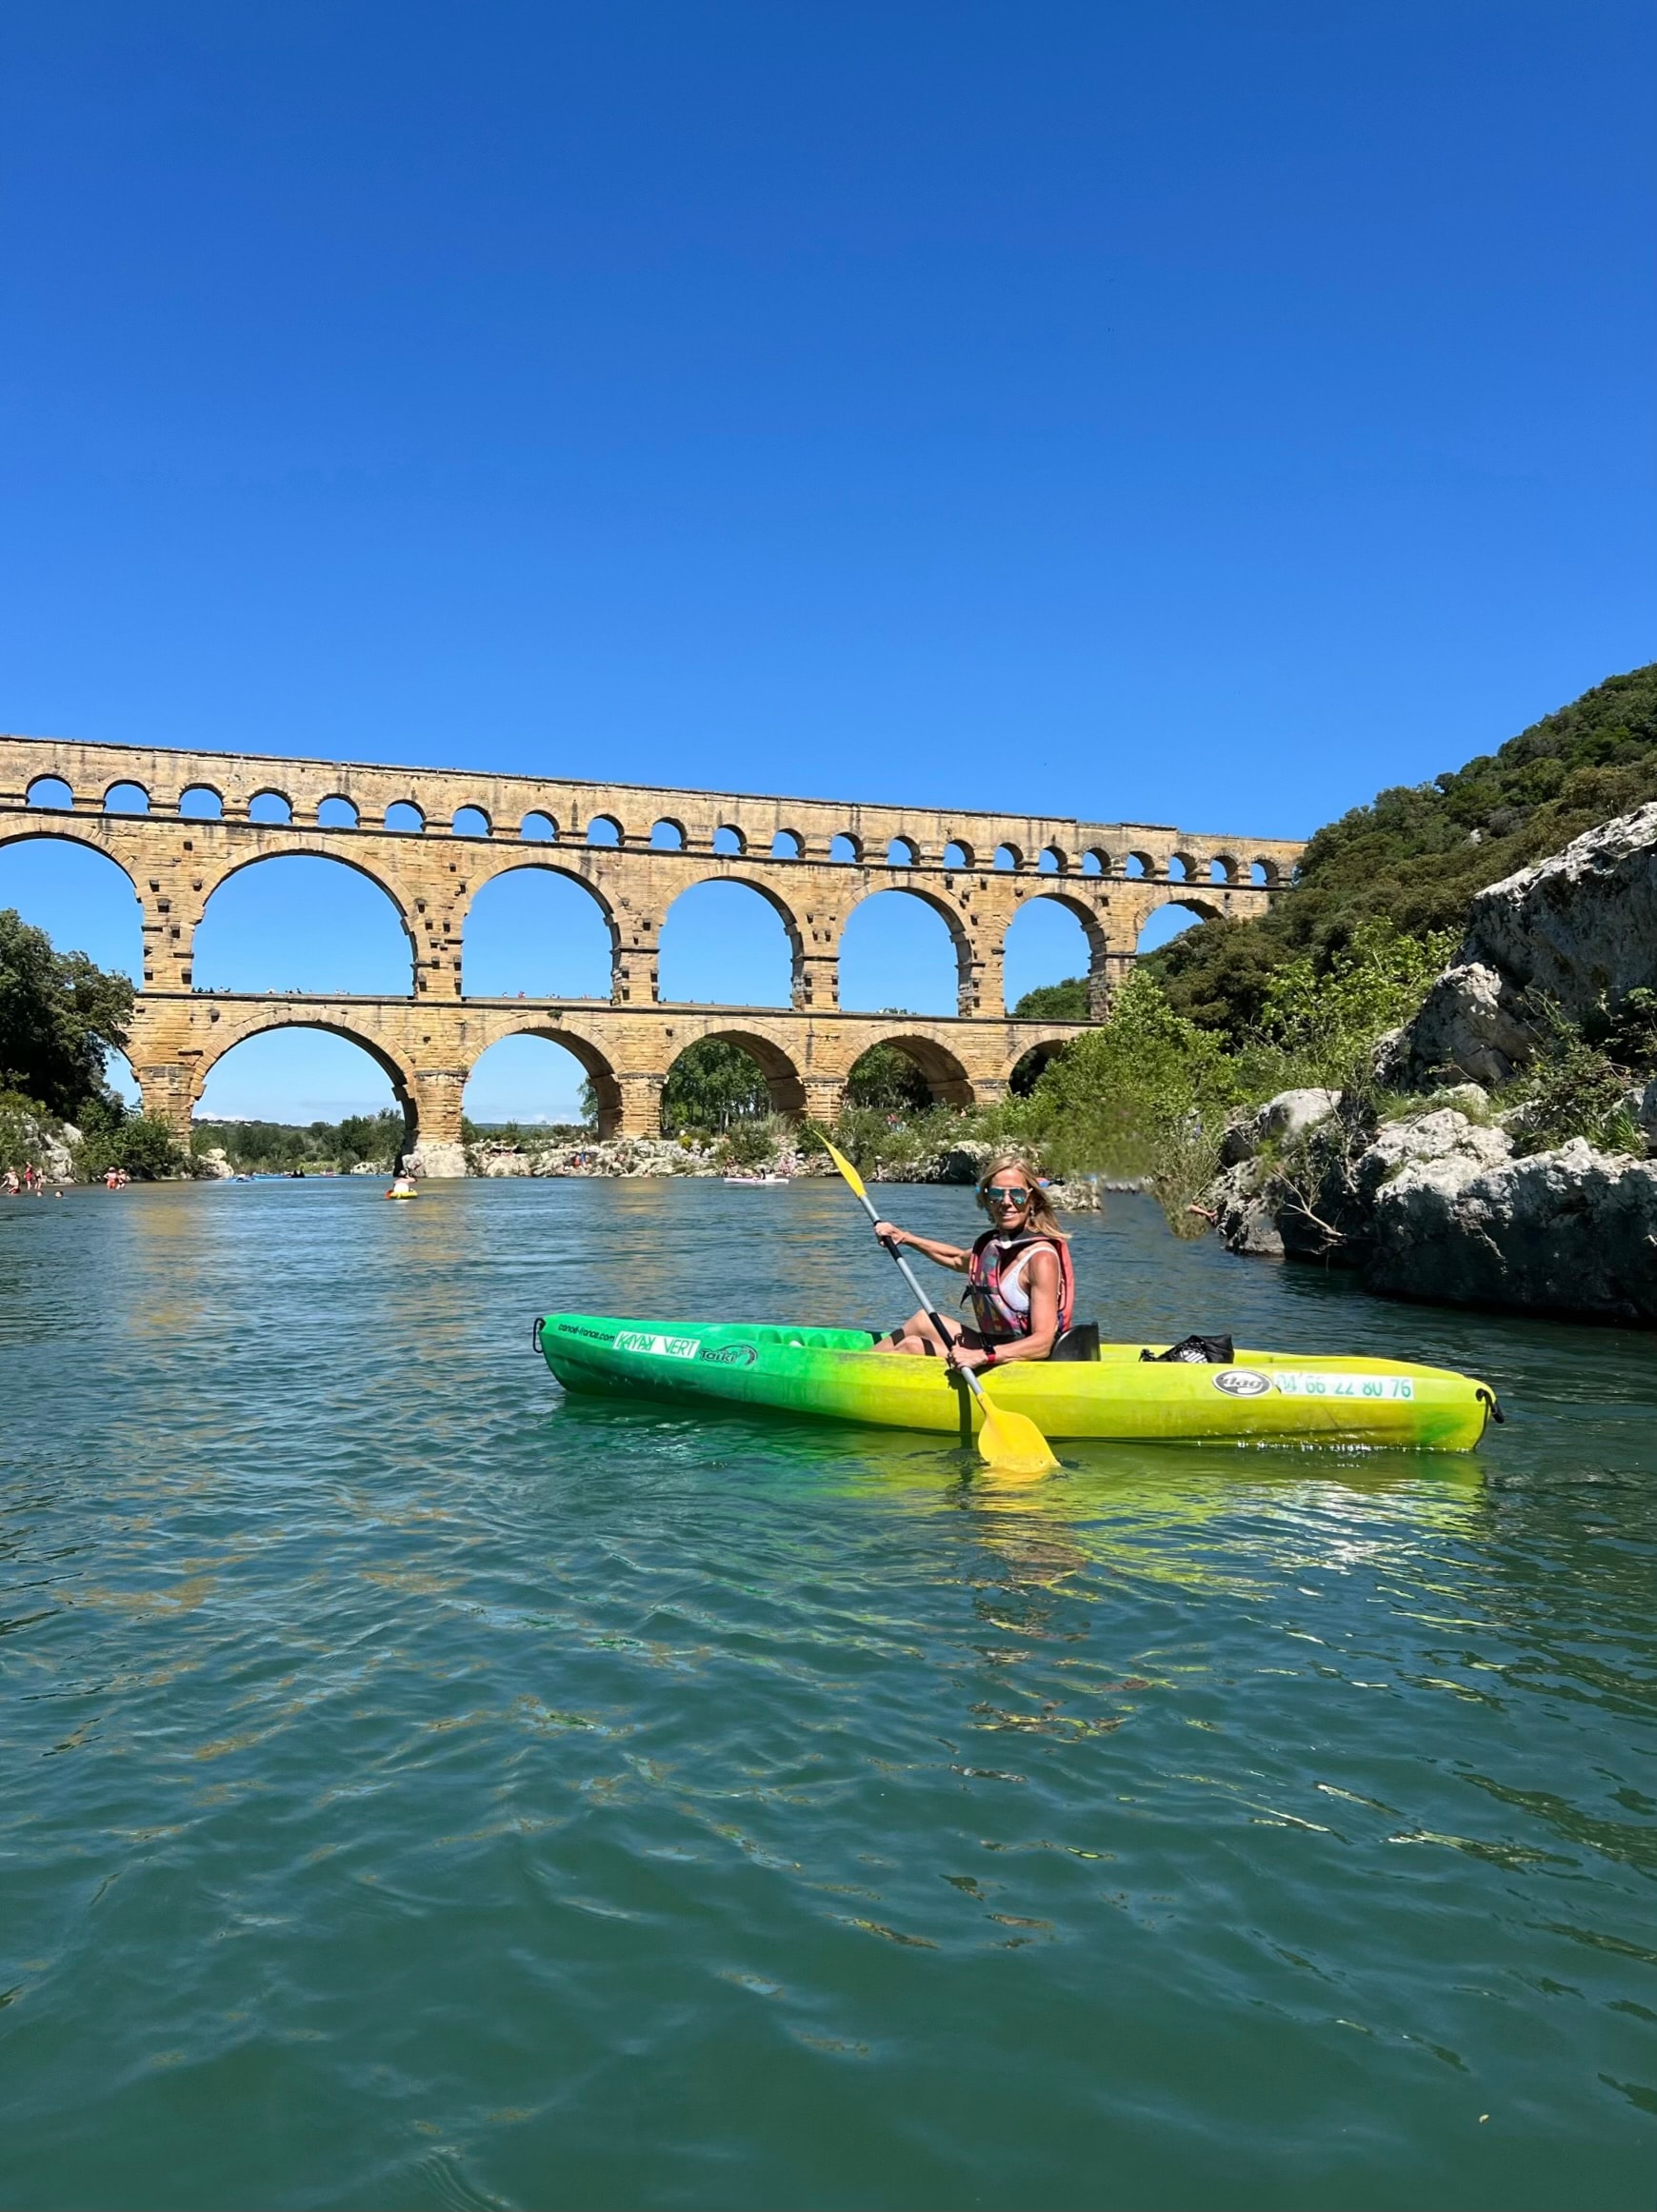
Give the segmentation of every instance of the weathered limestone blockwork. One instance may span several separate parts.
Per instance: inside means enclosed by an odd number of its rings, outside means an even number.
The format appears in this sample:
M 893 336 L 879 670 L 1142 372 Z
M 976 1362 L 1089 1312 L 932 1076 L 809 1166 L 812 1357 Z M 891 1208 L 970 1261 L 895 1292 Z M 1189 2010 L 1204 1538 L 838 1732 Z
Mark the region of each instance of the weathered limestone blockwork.
M 502 776 L 0 736 L 0 838 L 62 837 L 103 850 L 131 880 L 143 912 L 144 970 L 130 1052 L 148 1106 L 183 1130 L 213 1061 L 256 1029 L 297 1025 L 332 1029 L 363 1045 L 388 1071 L 416 1136 L 427 1146 L 457 1143 L 465 1079 L 481 1052 L 503 1036 L 529 1030 L 569 1046 L 594 1084 L 607 1131 L 653 1132 L 667 1071 L 687 1044 L 712 1034 L 742 1044 L 762 1065 L 779 1111 L 831 1114 L 855 1060 L 875 1042 L 900 1043 L 921 1066 L 936 1097 L 960 1104 L 1000 1096 L 1023 1053 L 1077 1033 L 1066 1025 L 1013 1023 L 1005 1016 L 1002 978 L 1005 934 L 1027 900 L 1052 898 L 1079 919 L 1088 942 L 1092 1012 L 1102 1016 L 1152 910 L 1172 902 L 1205 914 L 1258 914 L 1300 854 L 1294 842 L 1200 838 L 1175 829 Z M 390 897 L 410 943 L 411 994 L 408 999 L 211 996 L 192 989 L 193 935 L 215 890 L 242 867 L 292 852 L 320 855 L 357 868 Z M 526 866 L 555 870 L 585 885 L 610 932 L 610 1003 L 481 1001 L 463 996 L 463 940 L 469 905 L 487 881 Z M 667 1006 L 657 1000 L 660 929 L 672 901 L 697 883 L 745 883 L 778 911 L 793 952 L 791 1010 Z M 960 1011 L 949 1021 L 845 1014 L 838 1007 L 838 950 L 851 911 L 884 889 L 918 895 L 943 918 L 956 949 Z M 147 795 L 148 812 L 110 813 L 105 801 L 115 785 L 136 785 Z M 217 819 L 179 811 L 190 792 L 218 801 Z M 68 784 L 70 807 L 41 804 L 43 778 Z M 388 827 L 389 811 L 411 807 L 425 828 Z M 254 802 L 289 809 L 288 821 L 251 820 Z M 670 824 L 682 849 L 651 845 L 652 829 Z M 587 843 L 592 824 L 609 825 L 615 843 Z

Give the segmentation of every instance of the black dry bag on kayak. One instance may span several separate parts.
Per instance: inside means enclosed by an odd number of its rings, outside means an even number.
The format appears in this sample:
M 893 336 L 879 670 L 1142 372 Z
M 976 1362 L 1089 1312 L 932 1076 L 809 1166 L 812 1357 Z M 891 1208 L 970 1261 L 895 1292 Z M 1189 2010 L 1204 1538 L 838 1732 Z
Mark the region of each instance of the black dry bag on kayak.
M 1145 1348 L 1140 1354 L 1141 1362 L 1159 1362 L 1228 1365 L 1234 1362 L 1234 1345 L 1231 1336 L 1207 1336 L 1191 1334 L 1158 1355 Z

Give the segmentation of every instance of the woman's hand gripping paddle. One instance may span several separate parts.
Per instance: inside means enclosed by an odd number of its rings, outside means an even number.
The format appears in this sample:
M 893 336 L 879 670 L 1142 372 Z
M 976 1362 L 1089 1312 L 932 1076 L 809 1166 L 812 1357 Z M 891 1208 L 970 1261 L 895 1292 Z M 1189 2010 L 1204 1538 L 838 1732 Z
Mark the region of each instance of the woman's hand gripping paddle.
M 1059 1465 L 1041 1431 L 1029 1418 L 993 1405 L 985 1393 L 974 1372 L 949 1363 L 967 1385 L 980 1407 L 982 1422 L 976 1440 L 981 1458 L 1000 1474 L 1029 1479 L 1052 1470 Z M 883 1237 L 880 1241 L 903 1273 L 922 1310 L 926 1312 L 942 1344 L 949 1338 L 939 1314 L 932 1309 L 910 1267 L 891 1243 Z M 841 1175 L 877 1226 L 880 1218 L 854 1166 L 825 1137 L 823 1142 Z

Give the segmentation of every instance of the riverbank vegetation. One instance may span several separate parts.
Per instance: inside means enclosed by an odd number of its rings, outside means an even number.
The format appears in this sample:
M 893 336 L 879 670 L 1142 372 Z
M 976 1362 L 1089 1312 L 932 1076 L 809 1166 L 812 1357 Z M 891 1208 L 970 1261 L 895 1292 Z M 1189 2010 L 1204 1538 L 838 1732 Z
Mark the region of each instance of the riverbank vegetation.
M 184 1158 L 164 1124 L 130 1110 L 109 1085 L 106 1070 L 110 1053 L 125 1049 L 134 992 L 128 976 L 101 969 L 81 951 L 58 952 L 46 932 L 25 923 L 15 909 L 0 909 L 0 1169 L 44 1165 L 50 1151 L 63 1152 L 66 1128 L 76 1132 L 75 1164 L 78 1174 L 96 1177 L 116 1166 L 142 1180 L 179 1172 Z
M 403 1114 L 389 1110 L 373 1115 L 349 1116 L 335 1124 L 318 1120 L 304 1126 L 263 1121 L 197 1121 L 192 1127 L 192 1153 L 198 1164 L 213 1151 L 222 1152 L 227 1165 L 240 1173 L 291 1173 L 295 1170 L 348 1173 L 360 1166 L 389 1172 L 408 1143 Z
M 950 1171 L 950 1155 L 1000 1142 L 1023 1146 L 1050 1174 L 1068 1180 L 1089 1175 L 1141 1180 L 1153 1191 L 1177 1233 L 1200 1233 L 1205 1224 L 1188 1210 L 1216 1173 L 1225 1128 L 1240 1110 L 1291 1087 L 1349 1087 L 1364 1080 L 1377 1041 L 1411 1015 L 1453 946 L 1448 932 L 1414 940 L 1372 919 L 1331 959 L 1323 976 L 1306 955 L 1284 965 L 1264 999 L 1259 1021 L 1235 1044 L 1178 1009 L 1157 978 L 1142 966 L 1117 992 L 1110 1019 L 1054 1055 L 1028 1093 L 988 1108 L 960 1111 L 935 1106 L 906 1115 L 848 1107 L 835 1138 L 867 1173 L 898 1178 Z

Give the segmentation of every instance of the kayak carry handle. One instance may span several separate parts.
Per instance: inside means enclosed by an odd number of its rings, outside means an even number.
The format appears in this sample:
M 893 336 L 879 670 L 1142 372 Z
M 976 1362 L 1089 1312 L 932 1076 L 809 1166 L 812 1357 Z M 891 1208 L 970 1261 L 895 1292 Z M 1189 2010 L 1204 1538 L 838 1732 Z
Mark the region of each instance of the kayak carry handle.
M 539 1355 L 542 1351 L 542 1333 L 546 1317 L 538 1316 L 532 1325 L 531 1341 L 533 1351 Z
M 1484 1387 L 1477 1389 L 1477 1397 L 1487 1405 L 1491 1420 L 1498 1425 L 1505 1425 L 1506 1417 L 1494 1393 Z

